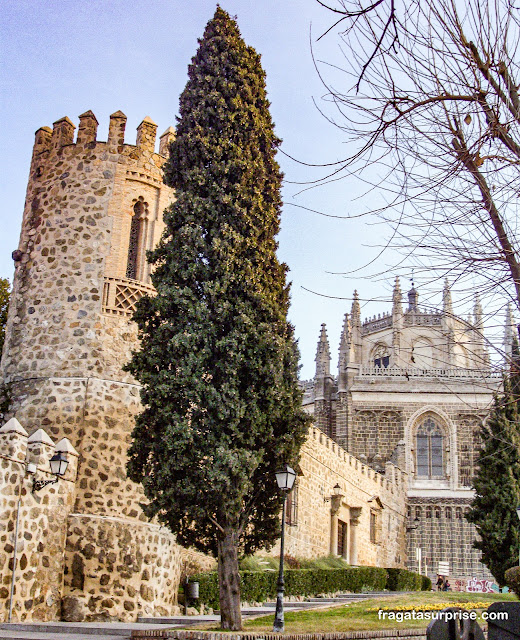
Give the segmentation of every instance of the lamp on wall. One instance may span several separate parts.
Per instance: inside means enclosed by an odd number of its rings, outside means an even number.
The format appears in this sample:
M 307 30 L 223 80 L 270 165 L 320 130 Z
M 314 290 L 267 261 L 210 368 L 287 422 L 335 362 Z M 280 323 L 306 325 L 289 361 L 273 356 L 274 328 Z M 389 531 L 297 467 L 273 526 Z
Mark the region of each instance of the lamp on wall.
M 58 482 L 59 478 L 64 476 L 69 463 L 69 461 L 60 450 L 53 455 L 49 461 L 51 472 L 54 476 L 54 478 L 50 480 L 39 480 L 33 479 L 32 494 L 51 484 Z
M 340 492 L 342 491 L 340 486 L 339 483 L 335 483 L 337 484 L 333 487 L 333 492 L 332 496 L 326 497 L 324 497 L 324 501 L 325 503 L 329 502 L 335 498 L 342 497 L 343 497 L 342 493 Z

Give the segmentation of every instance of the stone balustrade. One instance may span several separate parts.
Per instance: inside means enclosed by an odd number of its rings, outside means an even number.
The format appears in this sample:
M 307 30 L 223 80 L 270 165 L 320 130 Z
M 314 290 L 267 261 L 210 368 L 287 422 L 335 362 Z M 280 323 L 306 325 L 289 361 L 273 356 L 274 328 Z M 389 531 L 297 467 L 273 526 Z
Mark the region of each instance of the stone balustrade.
M 144 284 L 134 280 L 111 277 L 105 277 L 102 302 L 102 312 L 107 315 L 116 316 L 131 316 L 135 310 L 137 301 L 144 295 L 152 296 L 156 294 L 153 286 Z

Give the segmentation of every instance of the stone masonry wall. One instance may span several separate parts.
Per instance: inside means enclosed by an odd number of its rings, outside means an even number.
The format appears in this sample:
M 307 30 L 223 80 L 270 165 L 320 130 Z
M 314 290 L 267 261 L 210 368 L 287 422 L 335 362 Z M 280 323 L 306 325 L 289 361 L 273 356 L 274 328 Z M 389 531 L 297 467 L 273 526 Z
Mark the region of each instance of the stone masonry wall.
M 379 474 L 348 453 L 316 428 L 310 430 L 308 439 L 303 447 L 299 466 L 301 474 L 298 478 L 298 505 L 297 524 L 288 526 L 286 532 L 286 554 L 300 557 L 314 557 L 328 555 L 331 551 L 337 553 L 337 545 L 335 528 L 343 521 L 347 526 L 346 543 L 349 548 L 342 555 L 353 564 L 392 567 L 406 567 L 406 545 L 405 541 L 407 476 L 391 463 L 386 466 L 386 475 Z M 377 521 L 376 541 L 371 541 L 370 525 L 371 513 L 375 514 Z M 336 484 L 339 484 L 342 496 L 340 500 L 331 499 Z M 353 558 L 352 535 L 356 537 L 357 557 Z
M 433 498 L 411 498 L 409 504 L 410 516 L 417 528 L 411 531 L 408 543 L 409 568 L 415 571 L 419 569 L 415 550 L 420 547 L 422 555 L 422 569 L 433 579 L 437 576 L 439 562 L 449 562 L 449 574 L 450 580 L 474 578 L 495 581 L 487 567 L 480 562 L 481 552 L 472 547 L 475 536 L 474 526 L 465 519 L 464 515 L 470 505 L 470 499 L 460 499 L 431 497 Z
M 75 496 L 75 483 L 77 467 L 77 455 L 66 438 L 55 446 L 45 432 L 39 430 L 29 440 L 25 429 L 14 418 L 0 429 L 0 539 L 0 622 L 8 621 L 11 589 L 14 570 L 14 595 L 12 605 L 12 621 L 37 620 L 52 620 L 60 617 L 63 590 L 63 560 L 65 548 L 67 519 L 73 508 Z M 57 451 L 61 451 L 70 460 L 65 476 L 36 492 L 32 492 L 33 479 L 47 480 L 54 479 L 49 468 L 49 459 Z M 15 541 L 17 541 L 17 561 L 14 565 Z M 16 536 L 17 513 L 19 522 L 18 532 Z M 34 468 L 28 467 L 28 463 L 32 463 Z

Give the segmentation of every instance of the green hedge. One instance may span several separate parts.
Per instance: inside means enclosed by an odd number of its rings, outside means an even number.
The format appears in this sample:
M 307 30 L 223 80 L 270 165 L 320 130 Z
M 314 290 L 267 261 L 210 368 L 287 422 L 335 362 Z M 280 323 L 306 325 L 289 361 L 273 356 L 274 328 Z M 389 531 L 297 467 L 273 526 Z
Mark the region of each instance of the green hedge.
M 284 574 L 285 582 L 285 596 L 315 596 L 325 593 L 332 593 L 341 591 L 358 592 L 365 590 L 381 591 L 385 589 L 410 591 L 423 589 L 423 576 L 401 569 L 389 569 L 370 567 L 355 567 L 357 568 L 312 570 L 302 569 L 285 570 Z M 261 602 L 275 599 L 278 573 L 271 571 L 241 571 L 241 600 L 249 602 Z M 190 581 L 198 581 L 200 602 L 210 607 L 219 608 L 219 598 L 218 578 L 215 572 L 194 575 Z
M 386 585 L 386 589 L 393 591 L 410 591 L 431 590 L 431 580 L 427 577 L 404 569 L 394 568 L 387 568 L 388 578 Z

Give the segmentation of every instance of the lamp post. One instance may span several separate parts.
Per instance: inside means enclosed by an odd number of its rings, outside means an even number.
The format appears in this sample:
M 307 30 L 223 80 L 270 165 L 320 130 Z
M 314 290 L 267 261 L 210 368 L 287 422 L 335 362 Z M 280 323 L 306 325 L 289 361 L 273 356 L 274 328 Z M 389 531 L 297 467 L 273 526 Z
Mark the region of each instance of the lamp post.
M 520 504 L 518 507 L 517 505 L 516 511 L 517 515 L 520 521 Z M 520 546 L 519 548 L 519 567 L 520 565 Z
M 52 456 L 49 462 L 52 474 L 55 476 L 53 480 L 39 480 L 33 479 L 32 493 L 36 492 L 48 485 L 58 482 L 59 478 L 64 476 L 69 462 L 60 450 L 59 451 Z M 17 508 L 16 522 L 15 526 L 12 575 L 9 606 L 8 621 L 10 623 L 12 618 L 12 614 L 16 573 L 18 537 L 22 491 L 22 486 L 20 485 Z M 34 465 L 34 471 L 37 469 Z
M 284 617 L 283 606 L 284 584 L 284 568 L 283 564 L 284 558 L 284 542 L 287 494 L 292 488 L 296 477 L 296 473 L 292 468 L 285 464 L 283 468 L 275 473 L 277 483 L 283 497 L 281 533 L 280 552 L 280 562 L 277 586 L 277 594 L 276 609 L 273 632 L 284 632 Z

